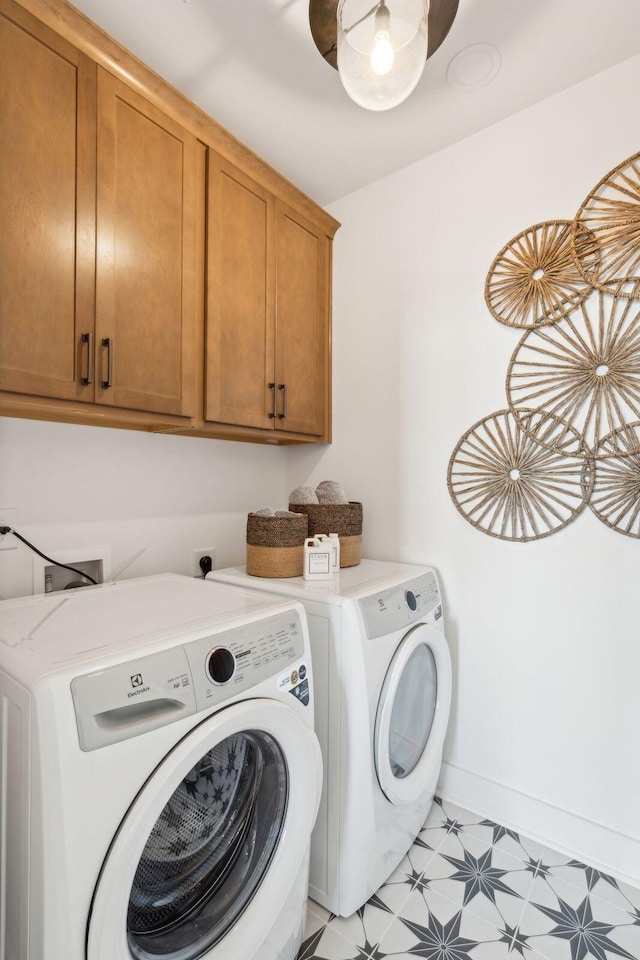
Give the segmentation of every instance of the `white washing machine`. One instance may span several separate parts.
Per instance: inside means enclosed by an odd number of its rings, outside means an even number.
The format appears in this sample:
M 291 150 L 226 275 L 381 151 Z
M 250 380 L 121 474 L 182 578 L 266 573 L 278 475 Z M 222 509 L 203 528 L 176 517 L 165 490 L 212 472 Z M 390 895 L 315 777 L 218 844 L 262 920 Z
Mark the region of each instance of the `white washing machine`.
M 310 896 L 336 914 L 348 916 L 365 903 L 395 869 L 419 833 L 430 809 L 439 774 L 451 699 L 451 663 L 443 628 L 443 606 L 437 577 L 433 568 L 366 560 L 357 566 L 343 569 L 333 581 L 306 581 L 302 578 L 264 579 L 247 576 L 244 567 L 215 571 L 208 576 L 215 581 L 260 588 L 303 601 L 309 625 L 316 691 L 316 730 L 322 750 L 325 771 L 320 808 L 311 843 Z
M 12 960 L 293 960 L 301 942 L 308 884 L 309 841 L 320 797 L 321 755 L 313 727 L 313 686 L 308 634 L 303 608 L 293 601 L 170 574 L 0 603 L 1 792 L 0 849 L 0 958 Z

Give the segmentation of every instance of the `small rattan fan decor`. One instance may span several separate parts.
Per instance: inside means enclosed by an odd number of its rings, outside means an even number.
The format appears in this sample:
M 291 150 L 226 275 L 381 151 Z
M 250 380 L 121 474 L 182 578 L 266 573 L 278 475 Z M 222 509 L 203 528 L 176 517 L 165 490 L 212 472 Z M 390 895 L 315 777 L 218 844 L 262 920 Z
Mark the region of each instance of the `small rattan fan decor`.
M 593 473 L 587 460 L 576 460 L 576 453 L 582 452 L 582 437 L 560 420 L 541 419 L 530 411 L 526 422 L 530 433 L 525 433 L 511 411 L 505 409 L 489 415 L 470 428 L 459 441 L 449 461 L 448 487 L 455 506 L 467 521 L 484 533 L 503 540 L 528 541 L 543 538 L 565 527 L 582 511 L 591 493 Z M 538 428 L 554 443 L 554 451 L 542 446 L 532 438 Z
M 640 225 L 640 152 L 621 163 L 601 180 L 586 198 L 575 216 L 571 239 L 573 253 L 579 268 L 586 282 L 600 289 L 635 299 L 640 296 Z M 582 228 L 590 230 L 591 240 L 585 244 Z
M 629 455 L 625 457 L 602 459 L 595 464 L 595 474 L 594 487 L 589 506 L 594 514 L 604 523 L 615 531 L 634 538 L 640 538 L 640 453 L 637 452 L 640 447 L 640 422 L 635 422 L 626 425 L 616 432 L 618 436 L 610 435 L 603 438 L 601 446 L 607 448 L 618 449 L 625 444 L 629 449 Z
M 571 246 L 572 220 L 551 220 L 534 225 L 521 233 L 502 248 L 490 268 L 485 282 L 485 300 L 493 316 L 504 325 L 523 328 L 531 328 L 554 323 L 576 308 L 590 292 L 591 286 L 584 278 L 577 266 Z M 599 251 L 589 231 L 579 226 L 576 231 L 576 246 L 588 268 L 593 271 L 599 266 Z
M 619 431 L 626 424 L 640 419 L 640 303 L 595 289 L 576 312 L 550 327 L 528 331 L 521 339 L 510 360 L 506 383 L 509 406 L 524 430 L 528 430 L 528 411 L 534 409 L 541 417 L 560 418 L 582 436 L 588 456 L 598 458 L 627 456 L 635 452 Z M 535 440 L 553 449 L 557 439 L 553 431 L 543 437 L 538 426 Z M 576 449 L 566 454 L 579 457 L 585 454 Z M 608 446 L 600 443 L 607 434 L 612 437 Z

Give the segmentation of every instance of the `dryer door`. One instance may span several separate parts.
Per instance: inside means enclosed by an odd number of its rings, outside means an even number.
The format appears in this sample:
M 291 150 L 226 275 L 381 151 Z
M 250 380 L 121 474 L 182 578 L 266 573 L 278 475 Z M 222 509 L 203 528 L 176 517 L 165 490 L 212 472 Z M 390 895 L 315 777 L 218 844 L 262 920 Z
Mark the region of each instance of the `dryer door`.
M 132 804 L 112 844 L 96 886 L 88 931 L 88 960 L 193 960 L 253 956 L 284 903 L 306 854 L 320 796 L 321 762 L 316 735 L 286 706 L 273 700 L 255 699 L 229 706 L 201 723 L 173 748 L 153 773 Z
M 445 637 L 436 627 L 420 624 L 406 634 L 397 648 L 386 674 L 377 708 L 375 730 L 375 764 L 380 787 L 389 801 L 399 804 L 413 802 L 423 794 L 439 770 L 450 705 L 451 685 L 451 663 Z

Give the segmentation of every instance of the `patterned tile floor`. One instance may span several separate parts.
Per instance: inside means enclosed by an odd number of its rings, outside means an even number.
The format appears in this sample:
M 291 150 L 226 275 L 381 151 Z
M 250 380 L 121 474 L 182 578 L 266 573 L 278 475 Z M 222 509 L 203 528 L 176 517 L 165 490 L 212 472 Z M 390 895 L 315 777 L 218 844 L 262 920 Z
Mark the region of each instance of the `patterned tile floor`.
M 436 800 L 424 827 L 407 856 L 387 882 L 358 912 L 348 918 L 336 917 L 317 904 L 309 900 L 304 939 L 297 960 L 409 960 L 416 957 L 438 960 L 516 960 L 525 957 L 535 960 L 640 960 L 640 891 L 594 869 L 447 802 Z

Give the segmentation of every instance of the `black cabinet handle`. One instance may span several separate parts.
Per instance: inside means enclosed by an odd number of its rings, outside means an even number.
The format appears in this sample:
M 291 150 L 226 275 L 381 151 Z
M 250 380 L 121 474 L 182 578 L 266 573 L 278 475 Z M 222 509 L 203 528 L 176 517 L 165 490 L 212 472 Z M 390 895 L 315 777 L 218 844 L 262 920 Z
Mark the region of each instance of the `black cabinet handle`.
M 278 414 L 278 419 L 282 419 L 286 418 L 287 414 L 287 389 L 286 384 L 279 384 L 278 387 L 279 391 L 282 391 L 282 396 L 283 400 L 282 405 L 282 412 Z
M 110 338 L 102 338 L 102 346 L 107 348 L 107 379 L 101 381 L 102 385 L 102 388 L 106 389 L 112 387 L 113 373 L 113 339 L 109 337 Z
M 93 383 L 94 369 L 93 334 L 89 332 L 82 334 L 81 341 L 88 344 L 86 376 L 82 376 L 80 381 L 82 385 L 88 385 Z
M 273 382 L 268 383 L 268 388 L 273 391 L 273 403 L 272 412 L 268 413 L 268 418 L 272 419 L 276 418 L 277 414 L 277 403 L 276 384 Z

